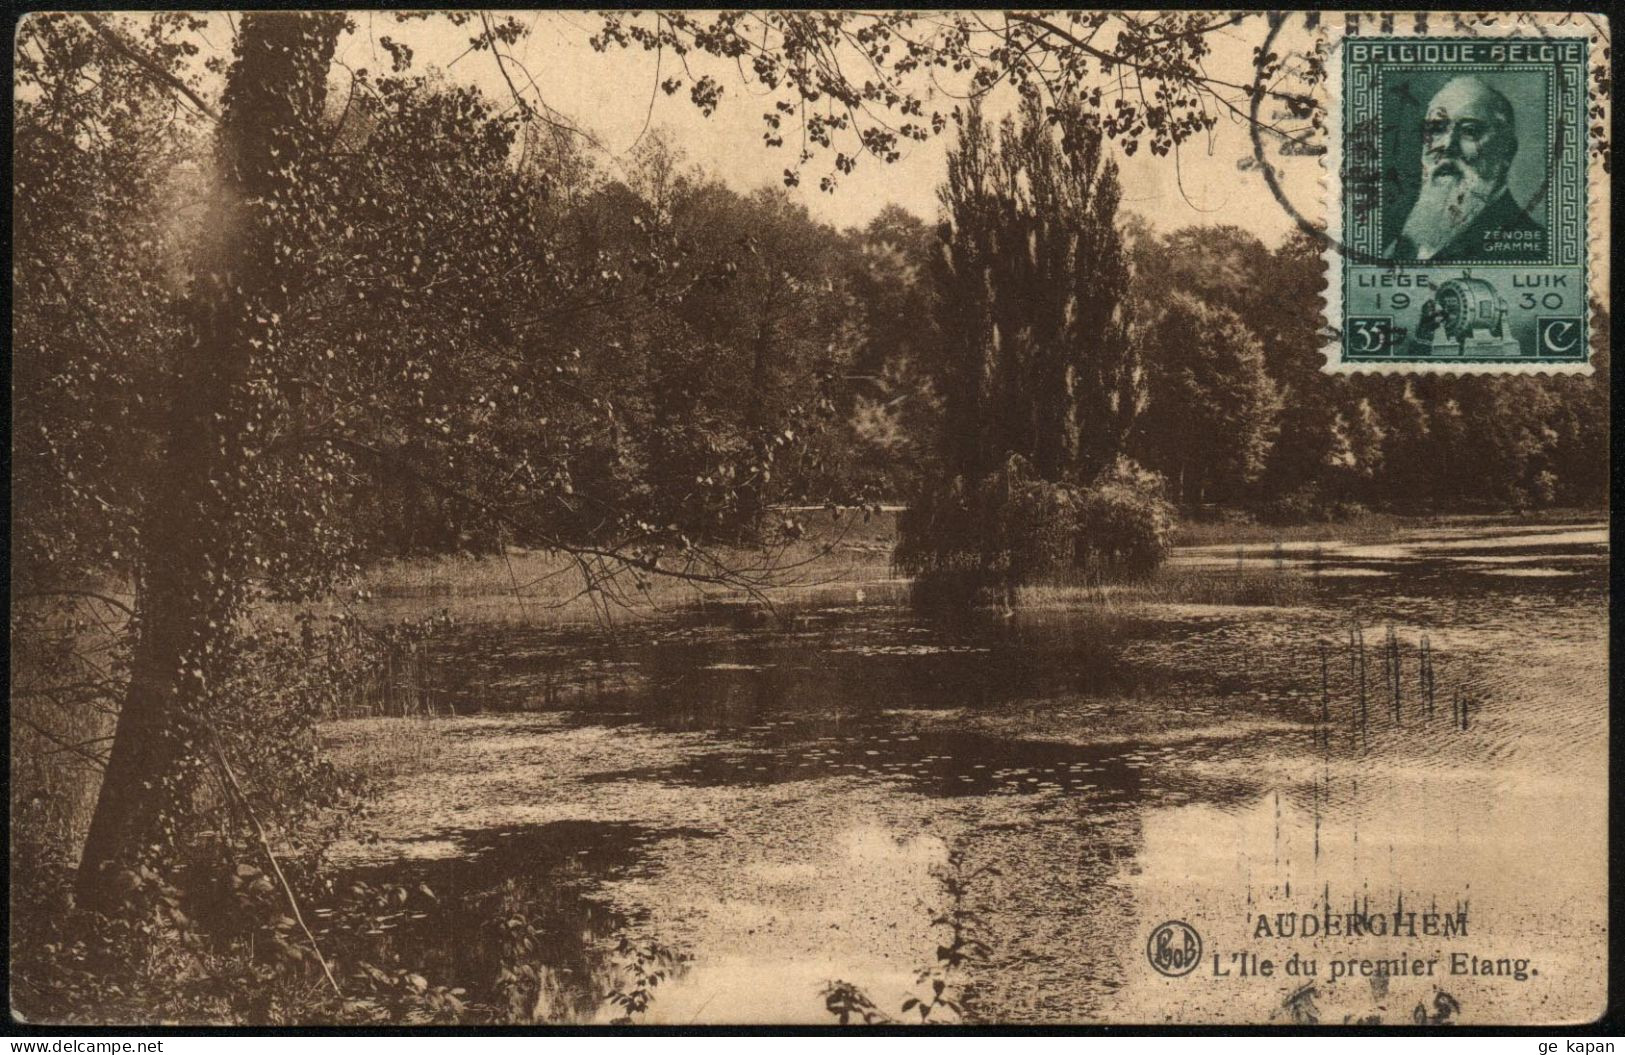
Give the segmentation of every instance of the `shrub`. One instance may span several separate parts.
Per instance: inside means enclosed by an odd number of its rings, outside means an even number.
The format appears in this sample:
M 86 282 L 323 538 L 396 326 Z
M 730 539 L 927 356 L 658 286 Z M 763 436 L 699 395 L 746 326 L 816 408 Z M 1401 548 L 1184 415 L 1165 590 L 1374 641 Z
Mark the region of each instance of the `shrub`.
M 1266 523 L 1278 525 L 1289 525 L 1324 522 L 1331 520 L 1329 504 L 1316 484 L 1307 484 L 1294 490 L 1285 493 L 1263 504 L 1259 509 L 1259 518 Z
M 1272 525 L 1295 525 L 1344 521 L 1366 515 L 1369 511 L 1363 504 L 1349 499 L 1327 495 L 1316 484 L 1307 484 L 1265 503 L 1259 509 L 1259 520 Z
M 959 578 L 973 581 L 977 586 L 1010 585 L 1032 582 L 1063 571 L 1074 564 L 1079 498 L 1075 488 L 1037 478 L 1027 460 L 1013 454 L 1000 470 L 971 483 L 959 476 L 938 491 L 925 493 L 898 518 L 899 541 L 893 558 L 900 569 L 923 579 Z
M 1166 500 L 1163 477 L 1122 456 L 1100 475 L 1078 504 L 1075 549 L 1076 564 L 1094 579 L 1138 579 L 1146 577 L 1164 562 L 1171 549 L 1175 518 L 1173 506 Z
M 1549 470 L 1543 470 L 1536 477 L 1533 483 L 1532 490 L 1535 501 L 1539 506 L 1548 507 L 1557 503 L 1561 482 L 1558 476 Z
M 899 518 L 899 541 L 895 558 L 901 570 L 919 577 L 922 586 L 935 593 L 949 580 L 975 589 L 1030 584 L 1064 576 L 1080 567 L 1093 579 L 1144 578 L 1165 560 L 1171 548 L 1175 512 L 1164 496 L 1162 477 L 1122 457 L 1086 490 L 1037 478 L 1026 460 L 1013 455 L 999 471 L 970 484 L 958 477 L 940 491 L 925 495 Z
M 141 859 L 124 862 L 119 876 L 121 901 L 105 916 L 74 905 L 74 849 L 82 844 L 89 811 L 72 812 L 64 800 L 85 798 L 75 786 L 38 781 L 12 788 L 15 875 L 12 979 L 20 986 L 15 1009 L 33 1020 L 171 1021 L 220 1023 L 359 1020 L 348 1002 L 339 1001 L 288 897 L 307 907 L 333 895 L 325 852 L 364 804 L 362 781 L 332 765 L 321 749 L 316 727 L 322 719 L 344 711 L 391 667 L 390 654 L 442 625 L 434 618 L 382 628 L 363 628 L 355 617 L 272 611 L 224 634 L 222 675 L 211 687 L 207 709 L 188 716 L 191 749 L 173 776 L 178 790 L 158 843 Z M 113 673 L 97 698 L 72 698 L 85 710 L 116 707 L 126 674 L 124 632 L 71 608 L 50 619 L 12 617 L 12 638 L 28 662 L 31 691 L 50 699 L 87 678 L 75 656 L 92 655 Z M 392 990 L 368 997 L 392 1017 L 450 1014 L 457 1002 L 450 991 L 392 984 Z M 334 915 L 323 941 L 329 955 L 344 934 L 365 934 L 384 910 Z M 93 766 L 100 726 L 43 726 L 45 735 L 73 744 Z M 45 714 L 29 695 L 23 715 Z M 49 647 L 71 637 L 74 648 Z

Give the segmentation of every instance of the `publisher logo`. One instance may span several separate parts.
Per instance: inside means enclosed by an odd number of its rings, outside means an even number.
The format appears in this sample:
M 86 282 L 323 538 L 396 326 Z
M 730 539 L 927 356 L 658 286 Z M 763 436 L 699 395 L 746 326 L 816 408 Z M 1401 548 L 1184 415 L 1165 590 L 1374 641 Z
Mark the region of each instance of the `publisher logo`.
M 1166 977 L 1179 977 L 1190 973 L 1196 966 L 1201 957 L 1202 941 L 1196 930 L 1183 921 L 1173 920 L 1162 923 L 1152 930 L 1147 945 L 1147 957 L 1152 967 Z

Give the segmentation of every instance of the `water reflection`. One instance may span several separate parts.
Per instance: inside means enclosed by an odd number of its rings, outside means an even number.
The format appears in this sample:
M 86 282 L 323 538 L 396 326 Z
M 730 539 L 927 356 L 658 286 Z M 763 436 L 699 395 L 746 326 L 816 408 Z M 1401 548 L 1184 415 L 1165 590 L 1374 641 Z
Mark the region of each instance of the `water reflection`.
M 513 987 L 522 1004 L 502 1012 L 525 1022 L 591 1022 L 603 1015 L 610 995 L 629 983 L 617 963 L 618 939 L 634 932 L 638 920 L 606 903 L 598 893 L 602 883 L 637 874 L 649 847 L 661 840 L 705 838 L 709 833 L 698 830 L 659 830 L 632 824 L 578 821 L 526 826 L 507 826 L 453 833 L 451 852 L 443 857 L 352 870 L 347 880 L 407 887 L 412 910 L 396 913 L 359 941 L 349 934 L 338 948 L 346 957 L 378 964 L 402 963 L 431 978 L 458 980 L 487 994 L 503 992 L 495 982 L 504 970 L 529 963 L 542 974 L 535 984 Z M 521 934 L 534 948 L 513 948 Z M 317 934 L 330 937 L 325 926 Z
M 1011 621 L 922 622 L 916 613 L 876 607 L 821 610 L 800 614 L 797 630 L 737 629 L 727 615 L 692 611 L 674 619 L 675 626 L 653 632 L 639 628 L 608 633 L 599 629 L 471 628 L 442 652 L 434 681 L 448 707 L 459 713 L 556 708 L 608 717 L 619 711 L 673 729 L 749 727 L 763 715 L 808 714 L 836 722 L 841 716 L 883 709 L 986 708 L 1012 699 L 1068 691 L 1094 695 L 1155 689 L 1157 672 L 1126 664 L 1122 641 L 1159 632 L 1152 620 L 1029 617 Z
M 996 947 L 967 977 L 980 1016 L 999 1021 L 1258 1021 L 1304 1011 L 1301 979 L 1237 988 L 1215 978 L 1164 979 L 1145 964 L 1143 938 L 1162 919 L 1191 919 L 1225 955 L 1245 947 L 1255 914 L 1352 902 L 1470 905 L 1482 948 L 1537 948 L 1546 970 L 1510 991 L 1493 979 L 1452 979 L 1465 1021 L 1583 1017 L 1596 993 L 1604 937 L 1606 737 L 1606 536 L 1594 528 L 1486 529 L 1422 532 L 1394 543 L 1243 551 L 1240 561 L 1311 579 L 1310 600 L 1294 608 L 1062 607 L 999 619 L 937 621 L 892 606 L 829 606 L 800 612 L 783 630 L 749 625 L 725 609 L 631 630 L 472 628 L 441 656 L 436 681 L 459 714 L 506 712 L 510 719 L 446 718 L 433 727 L 453 748 L 426 795 L 403 790 L 390 804 L 418 839 L 442 839 L 441 861 L 381 867 L 379 875 L 420 874 L 445 895 L 446 910 L 388 937 L 452 978 L 491 976 L 499 962 L 477 921 L 509 911 L 544 919 L 559 980 L 547 1015 L 602 1020 L 615 935 L 650 933 L 694 956 L 651 1007 L 647 1021 L 825 1021 L 817 990 L 834 977 L 863 986 L 881 1007 L 898 1008 L 941 938 L 929 923 L 942 895 L 931 869 L 951 845 L 1001 869 L 977 889 Z M 1319 978 L 1313 1002 L 1324 1022 L 1374 1014 L 1398 1021 L 1437 998 L 1440 980 L 1396 981 L 1383 991 Z M 1179 558 L 1218 569 L 1236 554 L 1192 551 Z

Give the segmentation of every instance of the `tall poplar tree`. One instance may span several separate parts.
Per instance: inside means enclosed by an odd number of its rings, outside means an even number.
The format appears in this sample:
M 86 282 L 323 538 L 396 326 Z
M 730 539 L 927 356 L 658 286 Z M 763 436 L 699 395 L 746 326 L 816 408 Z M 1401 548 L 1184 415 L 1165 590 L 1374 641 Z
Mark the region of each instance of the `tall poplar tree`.
M 947 215 L 936 277 L 938 322 L 943 338 L 948 473 L 973 478 L 995 470 L 1012 455 L 1022 456 L 1045 481 L 1087 483 L 1116 456 L 1143 401 L 1141 370 L 1123 316 L 1130 274 L 1116 218 L 1121 192 L 1116 164 L 1105 155 L 1104 138 L 1096 123 L 1073 110 L 1047 110 L 1030 98 L 994 132 L 977 106 L 964 115 L 940 196 Z

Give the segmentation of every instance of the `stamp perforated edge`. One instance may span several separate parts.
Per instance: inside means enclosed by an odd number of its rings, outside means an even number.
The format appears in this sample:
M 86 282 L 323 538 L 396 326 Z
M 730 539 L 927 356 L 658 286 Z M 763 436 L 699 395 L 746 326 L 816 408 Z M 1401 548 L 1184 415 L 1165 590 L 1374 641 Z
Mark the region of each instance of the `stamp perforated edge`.
M 1431 15 L 1425 28 L 1419 27 L 1415 12 L 1373 13 L 1329 17 L 1320 25 L 1326 53 L 1326 151 L 1322 158 L 1321 182 L 1327 247 L 1322 255 L 1324 286 L 1322 324 L 1326 339 L 1322 372 L 1336 374 L 1375 374 L 1531 376 L 1592 375 L 1591 351 L 1582 362 L 1487 362 L 1400 360 L 1388 362 L 1348 362 L 1343 359 L 1343 180 L 1343 44 L 1351 35 L 1425 40 L 1435 36 L 1513 37 L 1523 35 L 1588 38 L 1587 107 L 1596 102 L 1588 95 L 1596 70 L 1607 65 L 1608 36 L 1592 19 L 1606 24 L 1607 16 L 1594 14 L 1509 13 L 1477 15 Z M 1586 245 L 1582 258 L 1586 286 L 1588 339 L 1597 332 L 1596 303 L 1608 304 L 1608 234 L 1612 201 L 1607 194 L 1608 178 L 1599 158 L 1591 152 L 1591 123 L 1609 127 L 1612 97 L 1601 100 L 1603 116 L 1587 124 L 1584 163 L 1586 175 Z M 1354 24 L 1382 25 L 1381 31 L 1349 31 Z

